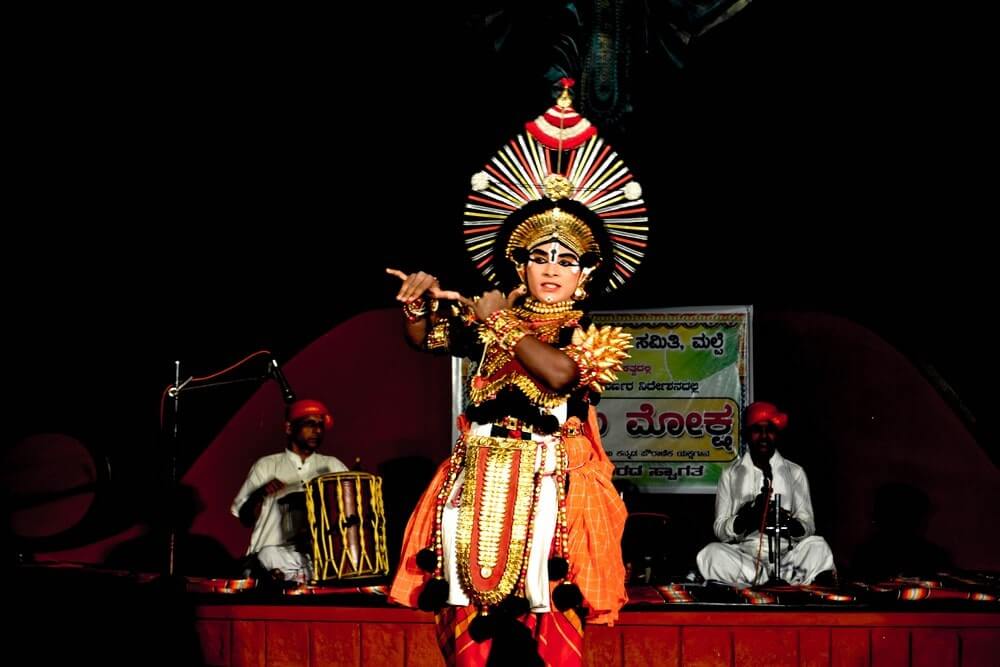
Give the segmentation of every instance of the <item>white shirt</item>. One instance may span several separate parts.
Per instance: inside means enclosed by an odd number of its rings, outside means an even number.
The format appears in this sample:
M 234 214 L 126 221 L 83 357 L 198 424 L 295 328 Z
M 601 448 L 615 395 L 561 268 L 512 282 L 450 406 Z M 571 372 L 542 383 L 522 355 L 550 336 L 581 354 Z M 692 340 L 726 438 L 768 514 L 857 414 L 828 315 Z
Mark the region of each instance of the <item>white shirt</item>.
M 763 483 L 763 472 L 754 465 L 748 451 L 739 461 L 723 471 L 720 477 L 716 494 L 714 532 L 721 542 L 733 542 L 759 534 L 756 528 L 746 536 L 734 533 L 733 525 L 737 512 L 745 503 L 750 502 L 760 493 Z M 773 476 L 773 492 L 781 495 L 781 506 L 789 512 L 790 516 L 801 523 L 805 531 L 797 540 L 811 535 L 816 531 L 807 477 L 802 467 L 782 457 L 779 453 L 775 451 L 770 460 Z
M 277 493 L 264 497 L 260 514 L 256 521 L 246 555 L 258 553 L 263 547 L 287 544 L 294 536 L 287 533 L 287 522 L 283 521 L 282 505 L 276 501 L 291 493 L 303 492 L 307 481 L 321 474 L 336 472 L 347 472 L 348 468 L 336 457 L 314 453 L 304 460 L 288 448 L 282 452 L 262 457 L 255 462 L 232 504 L 230 513 L 239 518 L 239 510 L 252 493 L 274 479 L 282 481 L 286 486 Z

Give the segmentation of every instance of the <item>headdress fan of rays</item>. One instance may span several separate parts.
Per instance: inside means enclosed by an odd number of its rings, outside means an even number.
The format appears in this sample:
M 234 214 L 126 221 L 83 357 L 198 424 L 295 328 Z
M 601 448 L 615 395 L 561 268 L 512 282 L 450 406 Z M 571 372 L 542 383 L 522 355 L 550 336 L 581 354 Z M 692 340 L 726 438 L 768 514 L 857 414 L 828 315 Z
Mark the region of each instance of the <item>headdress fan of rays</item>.
M 535 120 L 526 124 L 526 131 L 518 134 L 502 147 L 472 179 L 472 189 L 467 198 L 463 222 L 466 250 L 478 270 L 491 282 L 500 286 L 497 262 L 504 254 L 497 246 L 507 218 L 529 203 L 547 197 L 557 202 L 561 197 L 575 201 L 591 210 L 603 224 L 614 257 L 603 259 L 612 263 L 604 291 L 609 292 L 623 285 L 634 273 L 643 259 L 648 237 L 649 221 L 641 190 L 631 171 L 615 151 L 597 134 L 595 129 L 564 100 Z

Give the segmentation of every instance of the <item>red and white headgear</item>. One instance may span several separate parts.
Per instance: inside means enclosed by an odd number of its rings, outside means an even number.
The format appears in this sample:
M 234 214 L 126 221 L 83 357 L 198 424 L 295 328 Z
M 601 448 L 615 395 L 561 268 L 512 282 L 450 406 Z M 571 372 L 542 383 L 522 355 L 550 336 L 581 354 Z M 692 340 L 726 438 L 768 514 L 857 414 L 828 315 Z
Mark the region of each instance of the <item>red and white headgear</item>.
M 748 428 L 754 424 L 766 421 L 772 424 L 779 430 L 783 430 L 788 424 L 788 415 L 780 412 L 774 404 L 762 401 L 758 401 L 749 405 L 746 410 L 745 428 Z
M 502 289 L 510 289 L 512 279 L 504 258 L 522 266 L 525 258 L 516 259 L 514 253 L 519 247 L 528 249 L 543 238 L 554 238 L 580 255 L 592 255 L 590 269 L 602 265 L 594 287 L 608 293 L 623 285 L 632 276 L 645 256 L 649 231 L 649 219 L 639 183 L 619 155 L 598 134 L 590 122 L 573 109 L 570 91 L 575 82 L 568 78 L 561 81 L 564 90 L 552 107 L 532 121 L 493 156 L 483 169 L 472 176 L 463 223 L 467 254 L 484 277 Z M 557 227 L 553 217 L 560 217 L 568 223 Z
M 321 401 L 304 399 L 296 401 L 288 406 L 286 410 L 286 421 L 294 423 L 308 416 L 321 416 L 323 419 L 324 428 L 328 430 L 333 426 L 333 420 L 326 407 Z

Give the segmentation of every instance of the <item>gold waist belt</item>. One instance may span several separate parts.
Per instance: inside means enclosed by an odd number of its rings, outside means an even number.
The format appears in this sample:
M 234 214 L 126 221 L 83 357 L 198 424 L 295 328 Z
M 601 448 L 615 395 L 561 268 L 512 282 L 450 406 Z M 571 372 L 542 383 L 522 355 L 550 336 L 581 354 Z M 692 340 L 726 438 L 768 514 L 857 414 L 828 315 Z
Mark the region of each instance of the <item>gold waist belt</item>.
M 529 524 L 532 519 L 534 496 L 534 472 L 537 441 L 470 435 L 466 437 L 465 480 L 461 497 L 456 538 L 459 576 L 466 594 L 480 606 L 497 604 L 513 591 L 519 579 L 528 551 Z

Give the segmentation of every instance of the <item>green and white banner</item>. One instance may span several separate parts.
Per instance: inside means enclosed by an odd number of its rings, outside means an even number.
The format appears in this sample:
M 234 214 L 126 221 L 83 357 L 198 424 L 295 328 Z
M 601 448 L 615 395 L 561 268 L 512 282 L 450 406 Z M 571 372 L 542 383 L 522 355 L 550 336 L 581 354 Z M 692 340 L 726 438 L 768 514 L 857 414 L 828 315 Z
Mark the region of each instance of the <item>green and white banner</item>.
M 744 407 L 750 399 L 752 306 L 729 307 L 673 309 L 591 313 L 594 324 L 620 326 L 634 336 L 634 346 L 616 382 L 607 387 L 597 408 L 604 448 L 616 467 L 615 478 L 633 483 L 643 493 L 714 493 L 720 472 L 740 455 L 740 418 Z

